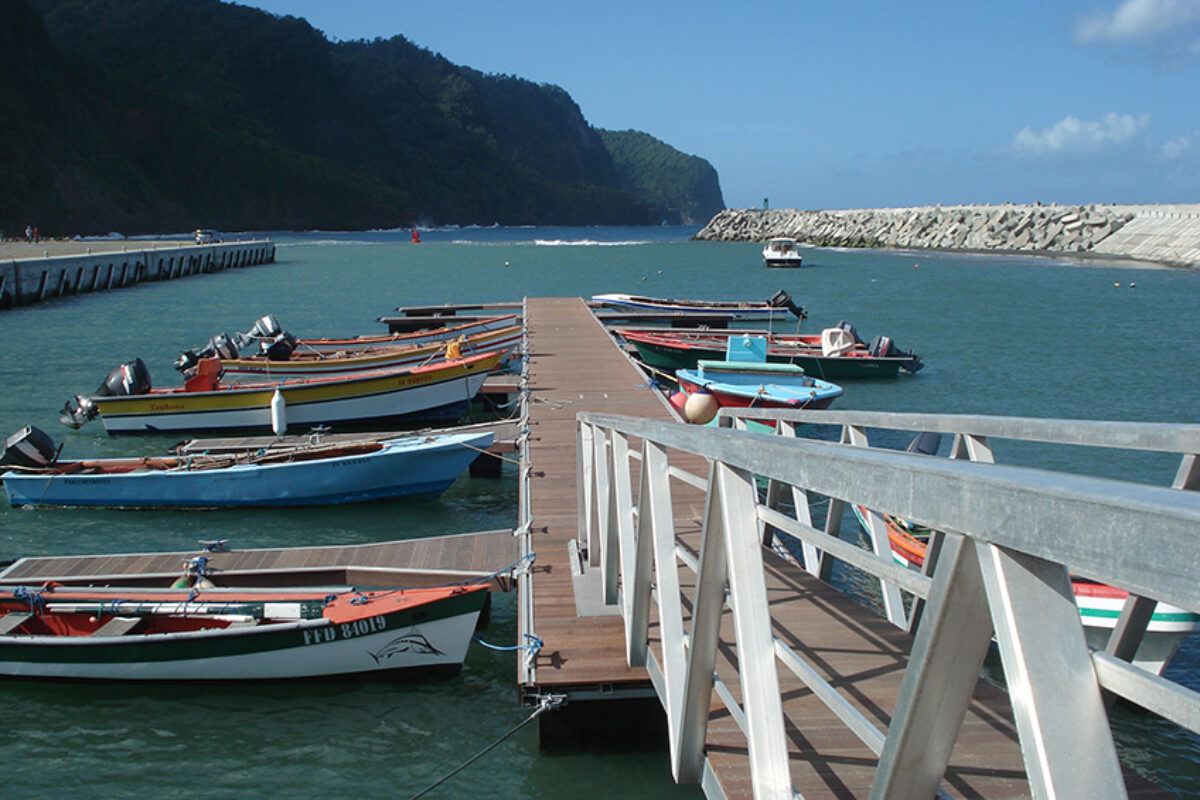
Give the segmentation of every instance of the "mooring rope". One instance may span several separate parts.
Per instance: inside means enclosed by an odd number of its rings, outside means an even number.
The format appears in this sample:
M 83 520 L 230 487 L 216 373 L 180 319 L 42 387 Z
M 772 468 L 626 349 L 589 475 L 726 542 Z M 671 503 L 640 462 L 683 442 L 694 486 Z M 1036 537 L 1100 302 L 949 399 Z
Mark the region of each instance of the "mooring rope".
M 564 703 L 564 698 L 559 695 L 545 695 L 536 709 L 524 720 L 481 750 L 462 764 L 418 793 L 412 796 L 411 800 L 418 800 L 459 773 L 543 714 L 559 707 Z

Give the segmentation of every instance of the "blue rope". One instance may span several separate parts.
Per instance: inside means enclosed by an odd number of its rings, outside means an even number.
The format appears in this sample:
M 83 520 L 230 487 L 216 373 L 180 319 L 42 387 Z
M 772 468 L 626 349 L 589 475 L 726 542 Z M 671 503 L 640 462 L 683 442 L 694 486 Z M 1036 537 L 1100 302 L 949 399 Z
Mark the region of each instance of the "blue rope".
M 40 590 L 30 590 L 24 586 L 19 586 L 12 591 L 14 599 L 23 600 L 29 602 L 30 614 L 42 614 L 45 607 L 45 601 Z
M 536 654 L 542 649 L 543 643 L 539 638 L 531 634 L 524 634 L 524 636 L 529 642 L 525 644 L 520 644 L 512 646 L 504 646 L 494 645 L 485 641 L 479 635 L 475 636 L 473 640 L 478 643 L 487 648 L 498 651 L 507 652 L 525 650 L 529 650 Z

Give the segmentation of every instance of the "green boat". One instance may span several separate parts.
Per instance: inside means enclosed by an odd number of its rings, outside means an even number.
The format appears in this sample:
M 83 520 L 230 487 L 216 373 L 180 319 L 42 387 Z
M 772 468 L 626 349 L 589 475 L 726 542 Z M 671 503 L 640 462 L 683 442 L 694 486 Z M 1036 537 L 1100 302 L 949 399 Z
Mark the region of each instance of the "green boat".
M 848 379 L 895 378 L 901 373 L 915 373 L 923 367 L 920 357 L 909 351 L 899 351 L 888 337 L 879 336 L 869 345 L 858 341 L 851 328 L 829 328 L 820 335 L 792 335 L 766 334 L 766 362 L 771 363 L 789 363 L 802 367 L 808 375 L 825 380 Z M 635 347 L 640 358 L 649 366 L 673 373 L 676 369 L 695 369 L 699 360 L 720 360 L 726 357 L 730 338 L 752 336 L 749 332 L 712 330 L 694 331 L 618 329 L 620 336 Z M 763 332 L 754 332 L 753 336 L 764 336 Z

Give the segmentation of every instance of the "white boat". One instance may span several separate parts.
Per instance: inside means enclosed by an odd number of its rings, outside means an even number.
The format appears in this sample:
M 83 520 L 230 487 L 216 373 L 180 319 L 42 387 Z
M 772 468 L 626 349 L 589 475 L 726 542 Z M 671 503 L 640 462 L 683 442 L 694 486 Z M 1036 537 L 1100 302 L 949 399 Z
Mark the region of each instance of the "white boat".
M 802 266 L 802 256 L 797 249 L 797 244 L 795 239 L 787 237 L 776 237 L 769 240 L 762 250 L 763 262 L 766 267 L 797 268 Z

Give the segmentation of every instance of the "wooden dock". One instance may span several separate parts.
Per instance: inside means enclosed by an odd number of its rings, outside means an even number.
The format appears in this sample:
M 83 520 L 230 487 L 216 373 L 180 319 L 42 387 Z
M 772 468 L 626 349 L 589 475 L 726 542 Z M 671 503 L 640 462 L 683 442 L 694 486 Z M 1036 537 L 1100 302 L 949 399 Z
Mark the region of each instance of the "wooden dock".
M 492 531 L 370 544 L 211 551 L 198 548 L 191 552 L 138 553 L 85 556 L 51 556 L 19 559 L 0 573 L 0 584 L 36 585 L 51 581 L 67 584 L 106 584 L 167 586 L 180 575 L 182 562 L 200 555 L 207 557 L 210 576 L 216 585 L 271 586 L 271 575 L 305 573 L 315 585 L 342 585 L 380 587 L 401 586 L 427 586 L 485 578 L 516 560 L 516 540 L 510 528 Z M 492 588 L 508 590 L 508 581 L 496 581 Z
M 636 698 L 654 695 L 647 671 L 626 664 L 623 621 L 613 608 L 604 608 L 599 581 L 588 582 L 586 559 L 575 557 L 580 528 L 577 512 L 576 416 L 581 410 L 667 419 L 669 410 L 580 299 L 528 299 L 527 305 L 531 538 L 537 557 L 531 580 L 532 631 L 543 643 L 523 692 L 528 703 L 551 694 L 567 698 L 567 706 L 541 718 L 543 747 L 554 747 L 554 737 L 568 735 L 584 740 L 599 727 L 629 744 L 641 735 L 662 737 L 655 720 L 663 715 Z M 885 731 L 898 697 L 912 639 L 874 611 L 773 554 L 764 552 L 768 594 L 777 636 L 801 654 L 870 722 Z M 792 674 L 783 670 L 780 677 L 793 787 L 806 797 L 864 797 L 869 794 L 878 757 Z M 985 682 L 979 681 L 941 787 L 948 796 L 972 798 L 1029 797 L 1030 791 L 1007 693 Z M 727 709 L 714 698 L 704 747 L 721 792 L 725 797 L 747 797 L 751 794 L 747 741 Z M 703 513 L 699 492 L 680 491 L 673 496 L 676 533 L 683 551 L 697 554 Z M 721 646 L 717 672 L 738 695 L 736 647 Z M 1133 776 L 1126 778 L 1130 797 L 1171 796 Z M 670 464 L 703 477 L 708 471 L 703 458 L 690 463 L 672 457 Z M 649 645 L 663 663 L 653 610 Z M 733 642 L 731 614 L 726 610 L 722 642 Z M 683 585 L 683 596 L 695 597 L 695 585 Z

